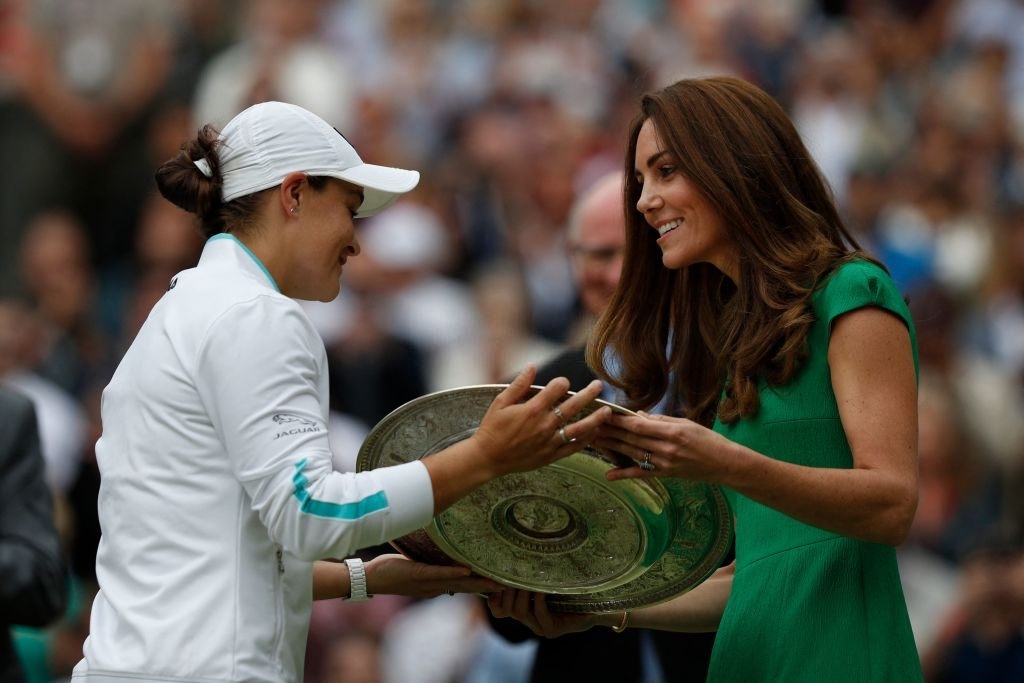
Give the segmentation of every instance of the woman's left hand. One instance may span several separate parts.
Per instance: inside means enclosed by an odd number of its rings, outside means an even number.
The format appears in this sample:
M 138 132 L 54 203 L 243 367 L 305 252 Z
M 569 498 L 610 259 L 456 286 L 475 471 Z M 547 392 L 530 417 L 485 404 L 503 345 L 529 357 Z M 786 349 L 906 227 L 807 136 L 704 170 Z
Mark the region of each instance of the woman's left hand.
M 609 480 L 663 476 L 716 483 L 723 479 L 729 461 L 728 452 L 737 445 L 721 435 L 689 419 L 640 412 L 635 415 L 614 415 L 600 427 L 592 445 L 621 453 L 635 462 L 636 466 L 615 468 L 606 475 Z

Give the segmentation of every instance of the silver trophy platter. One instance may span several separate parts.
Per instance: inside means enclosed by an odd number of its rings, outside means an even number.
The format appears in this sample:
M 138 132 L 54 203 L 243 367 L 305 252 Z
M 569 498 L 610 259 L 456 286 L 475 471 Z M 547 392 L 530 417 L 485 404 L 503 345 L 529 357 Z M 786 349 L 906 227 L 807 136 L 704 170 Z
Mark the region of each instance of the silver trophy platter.
M 391 542 L 394 547 L 411 559 L 434 564 L 460 564 L 502 584 L 547 594 L 552 610 L 575 612 L 619 611 L 659 602 L 697 586 L 719 566 L 733 538 L 731 518 L 724 495 L 717 486 L 670 478 L 628 479 L 610 482 L 604 478 L 609 469 L 634 462 L 620 454 L 583 445 L 576 453 L 537 470 L 506 475 L 485 484 L 438 515 L 426 527 Z M 356 457 L 358 472 L 396 465 L 426 457 L 472 435 L 492 401 L 508 385 L 479 385 L 435 392 L 410 401 L 389 414 L 372 429 Z M 570 421 L 582 418 L 604 405 L 619 413 L 630 413 L 628 409 L 597 399 Z

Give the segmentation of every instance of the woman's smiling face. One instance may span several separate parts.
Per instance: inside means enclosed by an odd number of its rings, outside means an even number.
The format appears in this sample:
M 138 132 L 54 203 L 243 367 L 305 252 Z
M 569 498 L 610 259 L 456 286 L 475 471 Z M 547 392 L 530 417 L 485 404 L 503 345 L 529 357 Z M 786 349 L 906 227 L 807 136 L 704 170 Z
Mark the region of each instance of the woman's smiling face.
M 359 254 L 360 248 L 355 233 L 354 218 L 363 198 L 362 189 L 347 182 L 331 179 L 322 191 L 310 190 L 304 193 L 304 203 L 298 213 L 300 227 L 293 242 L 288 295 L 300 299 L 324 301 L 332 301 L 339 293 L 342 270 L 348 258 Z M 284 291 L 284 283 L 279 283 Z
M 738 255 L 734 244 L 729 240 L 718 213 L 693 183 L 684 176 L 674 155 L 662 145 L 652 119 L 647 119 L 638 133 L 634 162 L 634 172 L 642 188 L 636 207 L 648 224 L 657 231 L 657 243 L 662 251 L 662 262 L 666 268 L 676 269 L 702 262 L 711 263 L 735 281 L 738 276 Z

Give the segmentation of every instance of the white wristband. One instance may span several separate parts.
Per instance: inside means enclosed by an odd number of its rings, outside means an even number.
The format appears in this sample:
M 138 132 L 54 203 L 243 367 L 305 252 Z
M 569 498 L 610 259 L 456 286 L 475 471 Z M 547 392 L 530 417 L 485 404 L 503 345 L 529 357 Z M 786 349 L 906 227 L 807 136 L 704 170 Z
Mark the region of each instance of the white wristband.
M 348 558 L 344 560 L 349 570 L 350 582 L 350 594 L 347 601 L 361 601 L 369 599 L 371 596 L 367 592 L 366 575 L 362 560 L 358 558 Z

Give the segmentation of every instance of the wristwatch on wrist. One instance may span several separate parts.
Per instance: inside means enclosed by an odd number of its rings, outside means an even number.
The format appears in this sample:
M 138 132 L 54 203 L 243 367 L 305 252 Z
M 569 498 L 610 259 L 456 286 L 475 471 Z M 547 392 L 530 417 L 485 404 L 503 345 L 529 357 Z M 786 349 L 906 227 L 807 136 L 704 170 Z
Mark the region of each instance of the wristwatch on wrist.
M 362 560 L 358 558 L 347 558 L 344 561 L 348 568 L 350 579 L 350 594 L 346 601 L 362 601 L 373 597 L 367 593 L 366 575 Z

